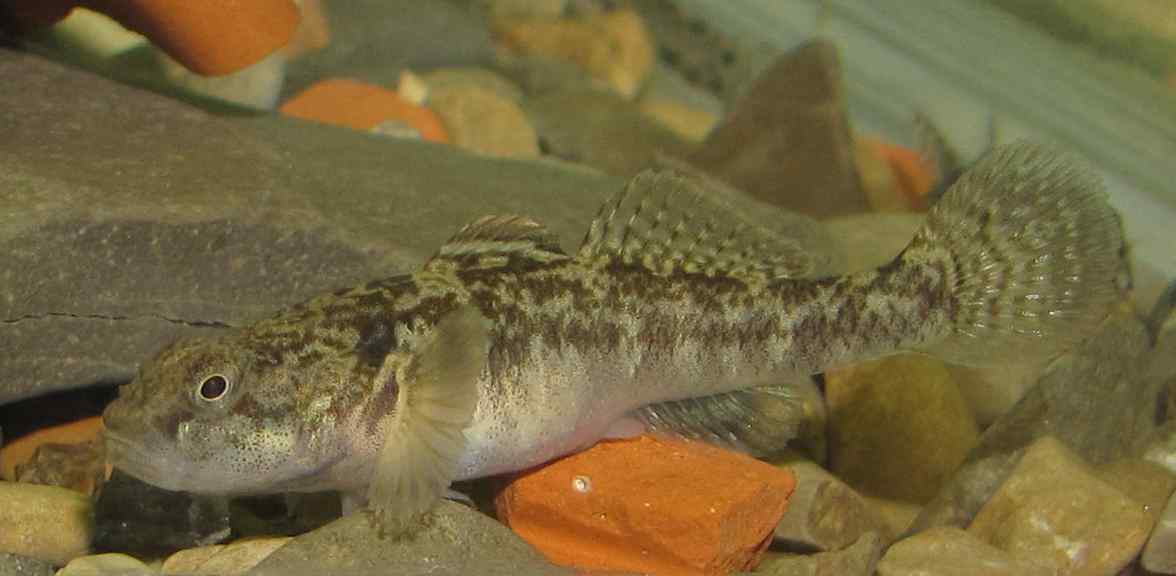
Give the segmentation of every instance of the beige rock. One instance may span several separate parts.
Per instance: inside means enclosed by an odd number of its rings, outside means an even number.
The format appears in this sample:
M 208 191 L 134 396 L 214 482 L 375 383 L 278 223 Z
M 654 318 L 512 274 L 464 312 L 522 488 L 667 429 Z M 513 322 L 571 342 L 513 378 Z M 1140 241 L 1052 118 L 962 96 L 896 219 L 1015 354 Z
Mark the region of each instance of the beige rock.
M 881 542 L 879 536 L 873 533 L 865 533 L 854 544 L 844 549 L 807 555 L 791 554 L 768 554 L 755 572 L 746 574 L 757 576 L 868 576 L 873 575 L 881 550 Z
M 792 549 L 800 548 L 821 551 L 833 551 L 842 549 L 857 541 L 867 533 L 877 533 L 885 543 L 894 537 L 877 513 L 851 488 L 814 463 L 806 461 L 796 461 L 785 466 L 792 471 L 796 480 L 796 488 L 789 501 L 788 507 L 776 528 L 774 539 Z
M 969 533 L 955 527 L 937 527 L 899 541 L 889 548 L 878 564 L 877 571 L 878 576 L 1049 576 L 1055 574 L 1051 566 L 1040 564 L 1030 560 L 1016 558 L 1007 553 L 984 542 Z
M 887 531 L 895 537 L 906 533 L 914 520 L 921 513 L 922 507 L 912 503 L 889 499 L 866 496 L 863 498 L 867 503 L 878 515 L 882 520 Z
M 1161 574 L 1176 574 L 1176 493 L 1169 500 L 1163 512 L 1161 517 L 1147 543 L 1141 557 L 1141 565 L 1149 571 Z
M 268 537 L 241 541 L 232 543 L 210 559 L 201 568 L 201 573 L 211 576 L 230 576 L 236 574 L 244 574 L 267 557 L 290 541 L 292 537 Z
M 453 144 L 462 149 L 482 155 L 521 158 L 534 158 L 539 156 L 538 138 L 534 128 L 518 105 L 488 89 L 477 87 L 449 89 L 429 96 L 430 106 L 442 120 Z
M 1141 459 L 1124 459 L 1100 467 L 1096 472 L 1099 478 L 1142 506 L 1142 509 L 1152 517 L 1153 522 L 1158 522 L 1170 497 L 1176 489 L 1176 476 L 1157 464 Z
M 521 88 L 511 80 L 493 71 L 476 67 L 450 67 L 433 70 L 421 77 L 430 94 L 436 94 L 456 89 L 467 88 L 481 88 L 490 90 L 499 96 L 514 102 L 520 102 L 523 98 L 523 93 Z
M 584 18 L 559 20 L 533 19 L 503 23 L 497 26 L 499 39 L 509 48 L 522 54 L 544 56 L 572 61 L 594 78 L 602 82 L 624 97 L 631 98 L 637 94 L 654 65 L 654 46 L 640 14 L 628 8 L 614 11 L 588 13 Z
M 978 432 L 969 410 L 944 364 L 931 357 L 909 354 L 890 357 L 826 373 L 826 391 L 830 417 L 830 470 L 864 494 L 922 504 L 930 500 L 976 444 Z
M 0 481 L 0 533 L 0 551 L 43 560 L 61 565 L 89 552 L 93 531 L 91 502 L 86 496 L 74 491 L 57 487 Z
M 139 560 L 125 554 L 113 553 L 84 556 L 73 559 L 62 569 L 57 572 L 56 576 L 152 576 L 156 573 Z
M 689 141 L 700 142 L 704 140 L 718 122 L 718 116 L 709 111 L 693 107 L 683 103 L 663 98 L 643 98 L 639 104 L 640 109 L 648 116 L 656 120 L 683 138 Z
M 225 545 L 212 545 L 182 550 L 174 553 L 165 560 L 161 569 L 162 574 L 166 576 L 179 576 L 196 573 L 201 566 L 220 551 L 226 547 Z
M 545 19 L 557 19 L 564 13 L 568 0 L 484 0 L 489 14 L 494 19 L 510 18 Z
M 1133 560 L 1143 546 L 1152 525 L 1151 519 L 1141 506 L 1098 478 L 1091 468 L 1055 438 L 1047 436 L 1036 441 L 1028 448 L 1013 472 L 976 516 L 967 532 L 1019 558 L 1047 561 L 1066 574 L 1095 576 L 1115 573 Z

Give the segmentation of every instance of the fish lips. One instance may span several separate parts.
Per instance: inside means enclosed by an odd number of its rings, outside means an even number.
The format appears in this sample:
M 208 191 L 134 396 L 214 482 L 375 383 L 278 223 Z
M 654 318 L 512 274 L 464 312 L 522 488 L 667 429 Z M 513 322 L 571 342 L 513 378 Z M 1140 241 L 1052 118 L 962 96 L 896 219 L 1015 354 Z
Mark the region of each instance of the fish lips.
M 184 479 L 189 477 L 189 472 L 186 467 L 170 460 L 148 446 L 131 440 L 109 429 L 104 432 L 104 439 L 108 463 L 135 478 L 162 489 L 174 491 L 188 491 Z

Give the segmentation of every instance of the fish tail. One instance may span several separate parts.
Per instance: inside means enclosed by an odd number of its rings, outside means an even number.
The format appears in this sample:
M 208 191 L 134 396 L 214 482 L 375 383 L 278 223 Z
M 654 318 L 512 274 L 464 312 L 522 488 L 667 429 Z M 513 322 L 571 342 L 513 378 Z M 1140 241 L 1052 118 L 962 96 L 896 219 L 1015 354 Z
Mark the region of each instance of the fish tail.
M 1100 178 L 1090 170 L 1046 147 L 1020 142 L 990 152 L 952 186 L 930 212 L 925 223 L 901 258 L 904 264 L 933 264 L 946 272 L 950 327 L 947 337 L 924 349 L 948 360 L 976 366 L 1035 353 L 1038 357 L 1061 351 L 1093 333 L 1111 307 L 1123 298 L 1124 261 L 1120 222 L 1107 202 Z

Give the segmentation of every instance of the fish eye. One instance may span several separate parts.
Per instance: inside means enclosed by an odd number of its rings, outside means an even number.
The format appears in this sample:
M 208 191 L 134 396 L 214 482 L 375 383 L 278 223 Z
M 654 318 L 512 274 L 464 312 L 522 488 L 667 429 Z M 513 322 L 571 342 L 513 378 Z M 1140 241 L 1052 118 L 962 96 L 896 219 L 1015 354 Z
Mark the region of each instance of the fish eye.
M 200 384 L 198 391 L 199 398 L 205 401 L 215 401 L 225 396 L 230 386 L 228 379 L 224 375 L 218 374 L 214 374 L 205 378 Z

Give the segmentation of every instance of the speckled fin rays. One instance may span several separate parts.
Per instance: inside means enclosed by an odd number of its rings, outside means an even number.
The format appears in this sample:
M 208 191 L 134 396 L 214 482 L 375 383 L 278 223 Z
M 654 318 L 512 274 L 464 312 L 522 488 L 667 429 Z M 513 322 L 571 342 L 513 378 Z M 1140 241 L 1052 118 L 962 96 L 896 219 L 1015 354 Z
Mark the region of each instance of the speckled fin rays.
M 412 523 L 436 504 L 448 489 L 466 445 L 464 430 L 471 421 L 478 401 L 477 385 L 485 365 L 489 344 L 488 320 L 474 306 L 466 304 L 455 309 L 440 320 L 407 362 L 396 363 L 395 373 L 383 377 L 395 377 L 401 391 L 367 493 L 369 506 L 375 512 L 383 533 L 396 535 L 406 532 Z
M 990 151 L 950 187 L 934 208 L 901 259 L 911 264 L 937 260 L 950 263 L 954 334 L 922 350 L 960 364 L 987 365 L 1013 358 L 1048 357 L 1091 335 L 1113 305 L 1123 299 L 1122 282 L 1125 274 L 1120 221 L 1106 200 L 1100 176 L 1067 155 L 1038 144 L 1018 142 Z
M 617 259 L 626 264 L 642 266 L 655 275 L 667 275 L 676 272 L 697 273 L 709 276 L 723 275 L 754 283 L 773 279 L 808 277 L 814 269 L 814 260 L 795 240 L 770 233 L 743 220 L 707 189 L 705 180 L 670 170 L 647 170 L 634 177 L 622 191 L 604 205 L 592 224 L 576 257 L 588 264 L 602 260 Z

